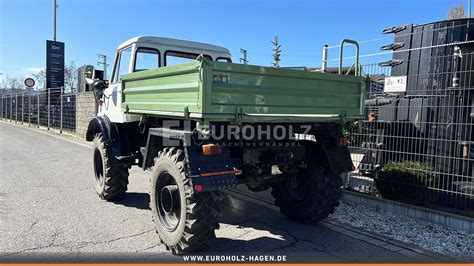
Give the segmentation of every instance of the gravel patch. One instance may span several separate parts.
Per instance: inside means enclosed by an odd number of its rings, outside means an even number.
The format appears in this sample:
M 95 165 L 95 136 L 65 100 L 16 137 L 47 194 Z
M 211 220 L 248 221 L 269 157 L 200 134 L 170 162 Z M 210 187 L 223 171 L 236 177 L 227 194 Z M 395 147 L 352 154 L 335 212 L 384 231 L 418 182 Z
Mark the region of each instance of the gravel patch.
M 336 209 L 335 213 L 330 216 L 342 223 L 344 223 L 383 235 L 390 238 L 418 246 L 430 251 L 453 257 L 466 259 L 474 259 L 474 234 L 459 230 L 452 229 L 428 222 L 397 214 L 381 209 L 353 203 L 341 202 L 340 206 Z

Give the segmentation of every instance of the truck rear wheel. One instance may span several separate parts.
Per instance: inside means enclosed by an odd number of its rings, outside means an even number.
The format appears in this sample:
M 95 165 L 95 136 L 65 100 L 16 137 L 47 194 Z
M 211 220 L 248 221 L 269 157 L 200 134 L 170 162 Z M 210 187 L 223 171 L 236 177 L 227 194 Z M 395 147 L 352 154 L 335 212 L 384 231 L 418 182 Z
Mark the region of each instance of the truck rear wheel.
M 126 165 L 112 166 L 110 164 L 109 156 L 106 144 L 101 133 L 95 135 L 93 142 L 93 160 L 95 180 L 95 187 L 97 193 L 101 199 L 110 200 L 118 199 L 124 197 L 127 189 L 128 181 L 128 168 Z
M 171 148 L 166 148 L 158 153 L 150 182 L 150 205 L 152 212 L 152 217 L 158 234 L 163 244 L 175 254 L 182 253 L 200 248 L 207 245 L 208 241 L 215 238 L 214 230 L 219 227 L 218 220 L 220 213 L 218 209 L 220 198 L 216 192 L 208 192 L 194 193 L 189 180 L 186 176 L 184 169 L 184 154 L 183 150 L 173 147 Z
M 273 184 L 271 193 L 275 200 L 275 204 L 279 207 L 281 212 L 291 218 L 299 222 L 310 224 L 315 223 L 323 219 L 327 218 L 329 214 L 333 213 L 335 209 L 339 204 L 339 200 L 341 193 L 342 180 L 339 176 L 331 174 L 328 168 L 322 163 L 323 159 L 320 155 L 322 152 L 316 143 L 307 142 L 305 146 L 306 148 L 307 168 L 301 169 L 297 175 L 286 180 Z

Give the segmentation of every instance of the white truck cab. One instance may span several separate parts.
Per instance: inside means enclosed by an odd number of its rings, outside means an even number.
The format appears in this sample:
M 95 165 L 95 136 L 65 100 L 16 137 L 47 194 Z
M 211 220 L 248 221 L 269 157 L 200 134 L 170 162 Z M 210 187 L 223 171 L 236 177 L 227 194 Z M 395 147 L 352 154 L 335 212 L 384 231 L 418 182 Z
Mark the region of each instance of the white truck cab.
M 125 74 L 183 63 L 196 59 L 201 53 L 210 60 L 218 61 L 231 62 L 231 55 L 228 49 L 221 47 L 204 43 L 152 36 L 139 36 L 128 40 L 119 45 L 115 57 L 112 74 L 109 80 L 109 86 L 104 90 L 103 97 L 103 102 L 98 109 L 98 115 L 105 115 L 112 123 L 122 123 L 139 121 L 140 117 L 139 115 L 126 114 L 121 108 L 122 97 L 121 96 L 121 76 Z

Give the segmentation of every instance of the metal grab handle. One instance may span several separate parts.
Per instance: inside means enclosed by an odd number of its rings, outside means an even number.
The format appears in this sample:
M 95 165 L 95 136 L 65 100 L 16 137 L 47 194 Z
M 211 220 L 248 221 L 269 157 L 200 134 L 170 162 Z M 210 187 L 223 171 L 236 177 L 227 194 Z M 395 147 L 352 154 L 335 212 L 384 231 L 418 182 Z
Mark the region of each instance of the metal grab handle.
M 359 45 L 357 41 L 349 39 L 345 39 L 341 41 L 340 46 L 340 52 L 339 57 L 340 55 L 339 64 L 339 74 L 342 74 L 343 58 L 343 54 L 344 44 L 348 43 L 356 46 L 356 57 L 355 70 L 355 74 L 356 76 L 360 76 L 359 67 Z

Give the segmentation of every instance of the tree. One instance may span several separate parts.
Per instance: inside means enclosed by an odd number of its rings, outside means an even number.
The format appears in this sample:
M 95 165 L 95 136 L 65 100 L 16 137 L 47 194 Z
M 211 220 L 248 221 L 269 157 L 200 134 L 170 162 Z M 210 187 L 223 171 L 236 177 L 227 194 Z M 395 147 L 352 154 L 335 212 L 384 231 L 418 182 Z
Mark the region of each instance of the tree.
M 464 18 L 466 17 L 464 8 L 462 4 L 463 3 L 459 3 L 457 7 L 455 6 L 451 6 L 448 12 L 448 19 L 453 19 Z
M 71 92 L 75 91 L 77 88 L 77 68 L 74 61 L 70 61 L 65 67 L 64 72 L 64 91 Z M 44 89 L 45 88 L 46 80 L 46 70 L 47 69 L 43 68 L 41 70 L 33 74 L 33 78 L 35 79 L 37 85 L 40 89 Z
M 40 89 L 38 90 L 44 90 L 46 82 L 46 70 L 44 67 L 39 71 L 37 72 L 32 75 L 36 82 L 36 87 Z
M 6 75 L 2 80 L 2 81 L 0 84 L 0 88 L 4 91 L 8 93 L 15 93 L 21 91 L 25 87 L 23 84 L 23 78 L 8 76 L 10 75 Z
M 274 45 L 273 54 L 273 61 L 272 63 L 273 67 L 279 68 L 280 67 L 279 63 L 281 60 L 280 58 L 281 52 L 280 48 L 281 46 L 278 41 L 278 36 L 275 36 L 274 39 L 275 40 L 270 42 Z
M 68 65 L 65 66 L 65 71 L 64 75 L 65 81 L 64 87 L 65 85 L 65 91 L 72 92 L 76 91 L 77 89 L 78 73 L 77 68 L 74 61 L 70 61 Z

